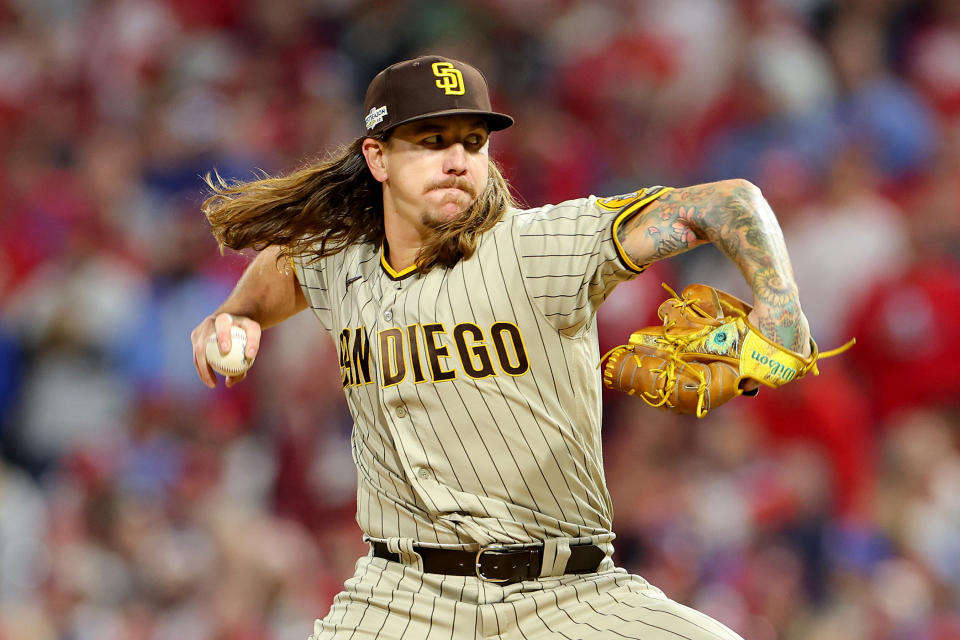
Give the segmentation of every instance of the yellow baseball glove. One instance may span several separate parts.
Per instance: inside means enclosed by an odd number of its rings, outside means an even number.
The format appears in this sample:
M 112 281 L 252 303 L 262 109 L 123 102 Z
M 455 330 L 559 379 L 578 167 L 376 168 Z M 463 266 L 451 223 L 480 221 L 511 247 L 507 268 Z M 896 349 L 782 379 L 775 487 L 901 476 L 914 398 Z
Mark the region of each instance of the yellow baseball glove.
M 854 344 L 854 340 L 835 350 L 819 354 L 816 343 L 811 339 L 811 356 L 805 357 L 769 340 L 750 324 L 746 317 L 752 309 L 749 304 L 727 293 L 702 284 L 691 284 L 679 295 L 664 284 L 672 296 L 660 305 L 657 312 L 664 324 L 640 329 L 630 336 L 629 344 L 616 347 L 601 358 L 604 386 L 638 396 L 650 405 L 675 412 L 703 417 L 710 410 L 739 395 L 756 395 L 758 388 L 744 393 L 744 383 L 751 379 L 774 389 L 811 373 L 818 375 L 817 361 L 844 351 Z

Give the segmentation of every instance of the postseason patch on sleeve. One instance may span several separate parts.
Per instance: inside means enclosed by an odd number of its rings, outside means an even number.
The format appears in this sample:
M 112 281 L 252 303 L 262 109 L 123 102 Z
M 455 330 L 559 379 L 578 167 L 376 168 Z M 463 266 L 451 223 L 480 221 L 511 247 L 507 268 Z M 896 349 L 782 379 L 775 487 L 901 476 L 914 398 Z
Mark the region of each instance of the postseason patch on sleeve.
M 661 186 L 655 186 L 651 187 L 643 188 L 627 194 L 599 198 L 595 201 L 599 206 L 610 211 L 617 211 L 641 198 L 646 198 L 654 195 L 665 188 Z

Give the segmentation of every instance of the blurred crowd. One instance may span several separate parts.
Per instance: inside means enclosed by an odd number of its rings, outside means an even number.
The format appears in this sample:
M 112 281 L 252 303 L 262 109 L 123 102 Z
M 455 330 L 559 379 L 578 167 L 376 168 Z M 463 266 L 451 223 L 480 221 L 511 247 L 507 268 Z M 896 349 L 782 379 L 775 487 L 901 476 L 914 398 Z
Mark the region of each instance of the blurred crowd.
M 733 403 L 698 421 L 661 413 L 625 396 L 607 396 L 604 435 L 608 480 L 616 508 L 617 562 L 753 640 L 946 640 L 960 638 L 960 106 L 960 2 L 942 0 L 0 0 L 0 640 L 268 640 L 306 637 L 366 548 L 353 518 L 355 479 L 335 347 L 307 313 L 269 331 L 250 378 L 234 389 L 206 390 L 194 372 L 188 332 L 224 298 L 251 256 L 219 252 L 200 211 L 207 171 L 238 179 L 291 170 L 362 134 L 361 95 L 372 75 L 389 63 L 424 52 L 471 61 L 488 75 L 496 108 L 516 116 L 517 126 L 493 137 L 492 150 L 522 200 L 532 206 L 590 194 L 613 195 L 645 186 L 744 177 L 760 186 L 782 223 L 808 317 L 822 350 L 857 337 L 853 350 L 821 364 L 821 376 Z M 616 291 L 600 312 L 602 349 L 619 343 L 655 309 L 662 283 L 709 282 L 749 299 L 750 291 L 732 266 L 710 246 L 660 264 Z

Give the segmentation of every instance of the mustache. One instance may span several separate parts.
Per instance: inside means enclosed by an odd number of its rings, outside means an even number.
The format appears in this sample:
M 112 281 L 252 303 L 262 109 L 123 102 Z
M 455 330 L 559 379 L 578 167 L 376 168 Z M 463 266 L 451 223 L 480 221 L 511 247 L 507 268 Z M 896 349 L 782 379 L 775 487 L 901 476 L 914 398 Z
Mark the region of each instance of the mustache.
M 464 178 L 453 176 L 451 177 L 437 180 L 429 184 L 425 192 L 439 189 L 450 188 L 457 188 L 466 192 L 472 197 L 476 197 L 476 191 L 473 186 Z

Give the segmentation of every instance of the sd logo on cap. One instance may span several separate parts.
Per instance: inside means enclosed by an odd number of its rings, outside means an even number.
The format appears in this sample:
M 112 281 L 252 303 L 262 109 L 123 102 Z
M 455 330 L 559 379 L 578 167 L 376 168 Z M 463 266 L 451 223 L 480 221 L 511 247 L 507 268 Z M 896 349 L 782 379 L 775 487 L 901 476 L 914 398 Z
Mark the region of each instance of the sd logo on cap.
M 460 114 L 477 114 L 485 119 L 491 131 L 503 130 L 515 122 L 510 116 L 492 110 L 486 82 L 480 71 L 468 64 L 440 56 L 424 56 L 394 64 L 377 74 L 368 86 L 364 103 L 365 123 L 367 135 L 381 133 L 408 122 L 431 117 Z

